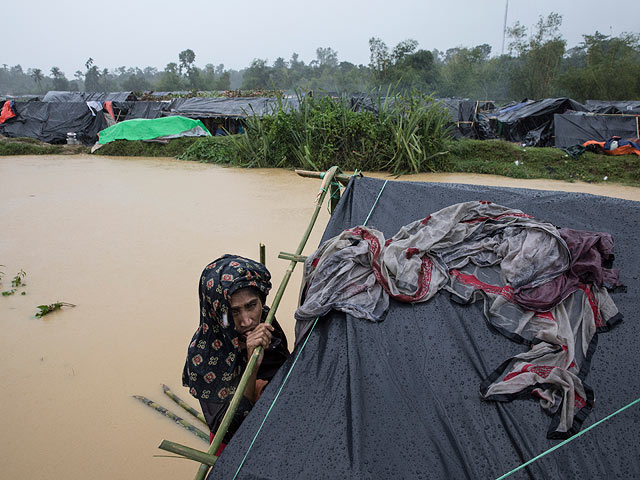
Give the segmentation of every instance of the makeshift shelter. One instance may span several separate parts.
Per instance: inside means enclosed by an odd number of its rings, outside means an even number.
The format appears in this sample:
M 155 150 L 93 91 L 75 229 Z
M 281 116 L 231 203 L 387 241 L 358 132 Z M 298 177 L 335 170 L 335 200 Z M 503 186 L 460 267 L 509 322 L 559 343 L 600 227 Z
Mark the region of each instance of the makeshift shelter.
M 495 119 L 496 123 L 495 129 L 498 135 L 509 141 L 524 143 L 529 146 L 553 146 L 553 122 L 555 114 L 562 114 L 569 110 L 578 111 L 586 111 L 585 107 L 576 101 L 566 98 L 554 98 L 531 102 L 524 102 L 510 107 L 498 114 Z
M 479 392 L 482 381 L 507 358 L 527 350 L 488 327 L 479 304 L 460 305 L 441 293 L 425 303 L 406 304 L 393 301 L 384 320 L 376 323 L 333 311 L 320 318 L 305 343 L 300 345 L 262 395 L 210 472 L 208 479 L 350 478 L 359 479 L 418 478 L 495 479 L 559 443 L 546 437 L 550 420 L 535 400 L 517 398 L 509 402 L 481 401 Z M 456 202 L 484 200 L 516 208 L 556 225 L 611 233 L 615 240 L 615 263 L 628 290 L 611 294 L 626 319 L 613 330 L 598 335 L 598 343 L 586 381 L 595 391 L 595 408 L 584 421 L 583 430 L 640 397 L 640 378 L 635 370 L 640 332 L 638 307 L 640 258 L 636 253 L 640 203 L 585 194 L 447 184 L 390 182 L 369 178 L 354 178 L 347 188 L 324 233 L 323 241 L 364 222 L 391 237 L 404 225 Z M 635 405 L 509 477 L 515 479 L 570 478 L 640 478 L 640 458 L 637 439 L 640 432 L 640 405 Z
M 605 141 L 612 137 L 617 136 L 624 139 L 640 137 L 640 123 L 638 115 L 611 114 L 597 114 L 582 112 L 573 112 L 554 115 L 554 146 L 563 148 L 575 145 L 581 145 L 590 140 L 599 141 Z
M 10 137 L 26 137 L 35 138 L 46 143 L 66 143 L 68 133 L 73 133 L 80 142 L 86 145 L 93 145 L 97 139 L 98 132 L 107 126 L 104 115 L 95 113 L 83 102 L 52 103 L 48 102 L 14 102 L 16 117 L 8 119 L 0 125 L 0 134 Z
M 278 99 L 265 97 L 235 97 L 229 98 L 215 97 L 211 98 L 203 97 L 175 99 L 172 103 L 170 109 L 171 114 L 179 115 L 200 120 L 214 133 L 218 125 L 222 125 L 228 132 L 236 133 L 242 119 L 251 116 L 262 116 L 275 113 L 279 107 L 280 103 Z M 297 103 L 295 99 L 282 100 L 282 104 L 294 108 Z
M 210 136 L 211 134 L 199 120 L 195 120 L 179 116 L 168 117 L 153 119 L 136 119 L 120 122 L 99 132 L 99 138 L 98 143 L 102 145 L 117 140 L 152 140 L 156 141 L 165 140 L 187 136 Z

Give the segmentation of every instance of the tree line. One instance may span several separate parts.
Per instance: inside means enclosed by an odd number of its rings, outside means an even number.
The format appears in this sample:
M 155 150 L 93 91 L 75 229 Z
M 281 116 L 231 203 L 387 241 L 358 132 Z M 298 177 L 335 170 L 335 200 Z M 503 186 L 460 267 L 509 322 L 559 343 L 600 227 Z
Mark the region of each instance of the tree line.
M 180 52 L 177 61 L 169 63 L 162 71 L 154 67 L 121 67 L 113 69 L 100 68 L 91 57 L 86 62 L 84 71 L 76 71 L 71 80 L 55 65 L 48 73 L 34 67 L 24 71 L 20 64 L 10 67 L 4 63 L 0 69 L 0 94 L 41 94 L 51 90 L 94 91 L 216 91 L 234 89 L 274 89 L 292 92 L 298 89 L 356 93 L 389 88 L 395 91 L 417 90 L 440 97 L 463 97 L 496 101 L 519 100 L 525 98 L 569 97 L 581 101 L 588 99 L 615 100 L 619 99 L 630 100 L 640 99 L 640 34 L 626 33 L 615 36 L 599 33 L 584 36 L 580 45 L 569 48 L 560 31 L 562 16 L 553 12 L 546 17 L 540 17 L 535 26 L 528 28 L 517 22 L 506 32 L 509 38 L 508 52 L 493 56 L 491 46 L 484 44 L 471 47 L 455 47 L 445 51 L 421 49 L 415 40 L 407 39 L 390 48 L 381 38 L 369 38 L 370 60 L 368 66 L 339 60 L 338 52 L 329 47 L 317 47 L 315 60 L 305 63 L 295 51 L 288 60 L 279 56 L 272 64 L 266 59 L 255 58 L 249 66 L 241 70 L 225 69 L 224 65 L 208 63 L 203 68 L 195 65 L 196 53 L 190 49 Z

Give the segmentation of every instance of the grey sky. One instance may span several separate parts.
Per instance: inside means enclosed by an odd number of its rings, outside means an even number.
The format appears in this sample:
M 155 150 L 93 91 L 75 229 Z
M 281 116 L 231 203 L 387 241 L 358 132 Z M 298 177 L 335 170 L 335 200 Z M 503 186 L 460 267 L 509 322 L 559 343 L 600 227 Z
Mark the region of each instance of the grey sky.
M 190 48 L 196 53 L 196 64 L 201 67 L 208 63 L 238 69 L 248 66 L 254 58 L 267 58 L 270 65 L 279 56 L 289 59 L 295 50 L 306 63 L 314 59 L 317 46 L 330 47 L 337 51 L 339 60 L 365 64 L 369 62 L 368 38 L 378 36 L 391 48 L 400 41 L 411 37 L 419 42 L 419 48 L 444 50 L 458 46 L 470 47 L 487 42 L 493 47 L 493 55 L 501 51 L 505 0 L 480 1 L 476 0 L 425 1 L 403 0 L 326 0 L 312 4 L 302 1 L 287 0 L 228 2 L 199 0 L 168 2 L 145 0 L 113 0 L 106 2 L 91 0 L 2 0 L 4 46 L 0 49 L 0 64 L 21 64 L 23 68 L 40 68 L 48 74 L 51 65 L 60 67 L 71 80 L 76 70 L 85 70 L 84 63 L 90 56 L 101 69 L 122 66 L 153 66 L 162 70 L 168 62 L 176 62 L 180 51 Z M 597 30 L 605 34 L 640 31 L 640 0 L 616 0 L 608 2 L 593 0 L 509 0 L 508 25 L 518 20 L 528 28 L 537 22 L 539 15 L 545 16 L 553 11 L 563 15 L 562 33 L 570 48 L 582 41 L 582 34 L 592 34 Z

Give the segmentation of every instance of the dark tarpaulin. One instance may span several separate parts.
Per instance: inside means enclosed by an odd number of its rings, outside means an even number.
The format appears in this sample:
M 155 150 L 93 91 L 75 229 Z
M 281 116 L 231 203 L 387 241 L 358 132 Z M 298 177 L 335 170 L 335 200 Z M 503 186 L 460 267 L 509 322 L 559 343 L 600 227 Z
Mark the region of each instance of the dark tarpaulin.
M 480 401 L 480 382 L 506 359 L 524 349 L 487 327 L 479 304 L 463 306 L 455 303 L 442 293 L 423 304 L 401 304 L 393 301 L 384 322 L 375 323 L 332 313 L 320 319 L 238 475 L 239 479 L 334 478 L 370 479 L 409 478 L 495 479 L 560 442 L 545 438 L 550 419 L 535 400 L 520 399 L 507 403 Z M 583 425 L 584 429 L 640 396 L 640 378 L 636 370 L 640 329 L 638 309 L 640 258 L 636 253 L 640 203 L 585 194 L 447 184 L 388 182 L 368 223 L 390 237 L 403 225 L 453 203 L 482 199 L 519 209 L 560 226 L 610 232 L 615 238 L 616 267 L 622 268 L 621 278 L 629 290 L 611 294 L 626 319 L 612 331 L 601 335 L 586 381 L 595 391 L 597 404 Z M 636 405 L 510 477 L 516 479 L 640 478 L 640 409 Z M 210 473 L 209 479 L 231 479 L 234 475 L 277 392 L 277 388 L 295 356 L 295 351 L 260 399 Z M 324 239 L 335 236 L 344 229 L 363 223 L 384 183 L 380 179 L 358 178 L 350 183 L 325 232 Z
M 637 116 L 628 115 L 597 115 L 582 113 L 572 113 L 570 114 L 558 114 L 554 115 L 554 126 L 555 146 L 564 148 L 576 145 L 581 145 L 588 140 L 605 141 L 616 135 L 624 139 L 639 137 Z
M 554 114 L 561 114 L 569 110 L 578 111 L 586 111 L 585 107 L 576 101 L 566 98 L 556 98 L 552 99 L 546 99 L 526 104 L 518 108 L 509 110 L 497 116 L 499 134 L 509 141 L 525 143 L 530 146 L 553 146 L 553 122 Z
M 255 115 L 260 116 L 275 113 L 279 106 L 278 99 L 265 97 L 250 97 L 244 98 L 240 97 L 228 98 L 209 98 L 196 97 L 192 98 L 180 99 L 180 101 L 172 103 L 171 108 L 171 113 L 192 118 L 203 118 L 207 117 L 224 118 L 230 117 L 237 118 L 242 118 Z M 297 107 L 297 99 L 287 99 L 282 101 L 285 106 Z
M 132 92 L 86 92 L 64 91 L 49 91 L 44 97 L 42 101 L 45 102 L 79 102 L 96 101 L 103 102 L 107 101 L 120 102 L 131 100 Z
M 630 101 L 632 100 L 622 101 L 614 101 L 592 100 L 586 100 L 585 105 L 589 111 L 601 113 L 609 113 L 616 114 L 614 113 L 631 114 L 640 114 L 640 100 Z
M 125 120 L 136 119 L 140 118 L 147 119 L 154 119 L 164 116 L 164 112 L 168 111 L 171 104 L 170 102 L 150 101 L 138 101 L 136 102 L 131 102 Z
M 102 112 L 94 116 L 85 103 L 26 102 L 28 103 L 15 102 L 15 117 L 7 121 L 0 126 L 0 134 L 10 137 L 26 137 L 35 138 L 46 143 L 66 143 L 67 133 L 76 133 L 77 139 L 86 145 L 93 145 L 97 140 L 97 133 L 108 126 Z

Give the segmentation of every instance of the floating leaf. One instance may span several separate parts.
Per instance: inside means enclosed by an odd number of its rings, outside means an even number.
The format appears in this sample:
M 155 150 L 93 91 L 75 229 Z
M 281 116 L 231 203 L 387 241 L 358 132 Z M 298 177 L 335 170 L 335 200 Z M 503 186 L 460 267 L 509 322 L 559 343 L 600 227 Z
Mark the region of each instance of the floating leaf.
M 35 318 L 41 318 L 46 315 L 50 313 L 63 307 L 75 307 L 76 305 L 64 302 L 57 302 L 52 304 L 46 305 L 40 305 L 36 307 L 40 310 L 35 314 Z

